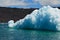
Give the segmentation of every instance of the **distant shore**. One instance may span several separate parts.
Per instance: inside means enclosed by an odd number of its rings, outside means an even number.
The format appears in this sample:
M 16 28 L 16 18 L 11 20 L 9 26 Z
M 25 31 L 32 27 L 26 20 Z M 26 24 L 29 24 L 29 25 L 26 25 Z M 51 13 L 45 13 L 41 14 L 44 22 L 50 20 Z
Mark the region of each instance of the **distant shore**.
M 16 21 L 23 18 L 28 14 L 29 14 L 34 10 L 39 8 L 27 8 L 29 9 L 25 8 L 27 9 L 23 8 L 14 8 L 4 7 L 0 7 L 0 23 L 5 23 L 9 21 L 9 20 L 13 20 Z

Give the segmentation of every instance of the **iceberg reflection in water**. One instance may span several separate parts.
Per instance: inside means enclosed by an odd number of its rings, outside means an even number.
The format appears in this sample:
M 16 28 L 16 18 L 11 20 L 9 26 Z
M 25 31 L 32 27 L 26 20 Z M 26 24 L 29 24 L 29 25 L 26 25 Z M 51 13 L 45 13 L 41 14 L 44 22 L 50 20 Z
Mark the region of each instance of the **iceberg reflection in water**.
M 15 21 L 11 20 L 8 22 L 8 26 L 12 28 L 23 28 L 36 29 L 41 29 L 48 30 L 52 30 L 56 31 L 54 30 L 60 31 L 60 10 L 57 8 L 53 8 L 49 6 L 45 6 L 43 7 L 38 10 L 37 9 L 35 10 L 30 14 L 29 14 L 22 19 L 19 20 L 14 23 L 14 22 Z

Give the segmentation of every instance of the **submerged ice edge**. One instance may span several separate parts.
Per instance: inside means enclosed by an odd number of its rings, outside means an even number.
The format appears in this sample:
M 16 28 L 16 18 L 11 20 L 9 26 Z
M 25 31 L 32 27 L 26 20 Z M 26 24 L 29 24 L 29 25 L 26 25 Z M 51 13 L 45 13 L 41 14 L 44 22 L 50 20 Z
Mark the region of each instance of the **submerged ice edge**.
M 56 30 L 59 31 L 60 29 L 60 9 L 56 8 L 53 8 L 49 6 L 45 6 L 43 7 L 38 10 L 37 9 L 35 10 L 30 14 L 29 14 L 22 19 L 19 20 L 14 23 L 14 22 L 15 21 L 11 20 L 8 22 L 8 26 L 12 28 L 27 28 L 40 29 L 52 30 Z

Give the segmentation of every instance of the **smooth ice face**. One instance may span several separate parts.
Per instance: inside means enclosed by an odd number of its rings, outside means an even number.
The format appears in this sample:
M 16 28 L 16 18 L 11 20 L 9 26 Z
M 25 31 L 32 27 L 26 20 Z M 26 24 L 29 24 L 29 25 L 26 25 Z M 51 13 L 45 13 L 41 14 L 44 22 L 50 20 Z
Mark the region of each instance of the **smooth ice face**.
M 13 26 L 17 28 L 29 28 L 36 29 L 40 29 L 53 30 L 58 30 L 59 32 L 60 28 L 60 10 L 57 8 L 53 8 L 49 6 L 45 6 L 43 7 L 38 10 L 37 9 L 35 10 L 30 14 L 26 16 L 22 19 L 21 19 L 14 23 L 13 21 L 11 22 L 10 20 L 8 23 L 9 25 L 7 26 L 12 27 Z
M 9 28 L 10 27 L 14 27 L 14 21 L 12 20 L 11 19 L 8 23 Z

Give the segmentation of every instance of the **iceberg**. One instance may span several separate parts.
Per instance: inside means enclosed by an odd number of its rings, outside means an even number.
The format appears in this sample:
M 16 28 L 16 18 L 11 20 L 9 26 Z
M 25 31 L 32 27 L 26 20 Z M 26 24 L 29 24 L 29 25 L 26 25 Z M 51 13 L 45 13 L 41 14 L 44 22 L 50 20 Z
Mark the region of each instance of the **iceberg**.
M 40 29 L 45 30 L 54 30 L 55 32 L 55 30 L 59 31 L 60 29 L 60 9 L 56 8 L 52 8 L 51 6 L 43 6 L 42 8 L 34 10 L 31 14 L 26 15 L 24 18 L 19 20 L 14 23 L 14 21 L 12 20 L 8 21 L 8 26 L 12 28 L 24 28 L 35 29 L 39 29 L 42 30 Z

